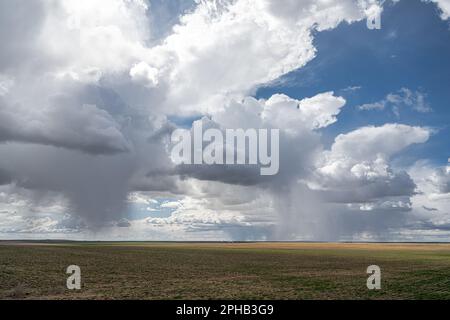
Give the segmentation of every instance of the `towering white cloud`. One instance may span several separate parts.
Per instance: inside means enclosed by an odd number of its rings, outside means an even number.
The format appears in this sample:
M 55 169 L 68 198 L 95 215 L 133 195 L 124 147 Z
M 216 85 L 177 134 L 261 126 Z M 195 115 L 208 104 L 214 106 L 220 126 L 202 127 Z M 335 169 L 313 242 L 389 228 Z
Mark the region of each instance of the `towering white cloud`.
M 416 187 L 412 179 L 403 171 L 397 172 L 391 168 L 389 161 L 392 156 L 413 144 L 426 142 L 430 136 L 430 131 L 424 128 L 397 124 L 387 124 L 380 127 L 364 127 L 346 134 L 339 135 L 329 151 L 325 151 L 319 162 L 313 179 L 310 183 L 311 187 L 320 190 L 333 202 L 354 203 L 363 203 L 376 202 L 381 198 L 404 196 L 408 197 L 413 195 Z
M 258 85 L 272 81 L 285 74 L 301 67 L 315 57 L 312 34 L 313 30 L 323 30 L 333 28 L 343 21 L 351 22 L 365 18 L 367 4 L 360 1 L 330 1 L 317 3 L 313 1 L 297 2 L 287 1 L 258 1 L 241 0 L 237 1 L 201 1 L 193 12 L 181 17 L 180 24 L 174 27 L 173 33 L 166 38 L 160 46 L 153 47 L 144 60 L 151 68 L 156 68 L 164 81 L 169 82 L 167 108 L 183 106 L 182 112 L 198 112 L 216 108 L 224 96 L 235 95 L 241 96 L 247 94 Z

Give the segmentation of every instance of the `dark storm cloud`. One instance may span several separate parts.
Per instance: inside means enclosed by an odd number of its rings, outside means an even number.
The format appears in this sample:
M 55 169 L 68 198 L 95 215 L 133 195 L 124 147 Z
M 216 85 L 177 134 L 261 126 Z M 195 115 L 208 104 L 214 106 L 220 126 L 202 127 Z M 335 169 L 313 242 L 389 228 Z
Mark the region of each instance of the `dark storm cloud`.
M 70 202 L 71 210 L 88 222 L 97 225 L 116 218 L 122 214 L 125 208 L 124 202 L 129 191 L 127 182 L 131 177 L 133 165 L 129 157 L 92 156 L 67 150 L 47 146 L 14 144 L 0 146 L 0 153 L 8 154 L 9 164 L 0 160 L 3 165 L 9 169 L 14 176 L 17 186 L 23 188 L 37 192 L 52 191 L 62 193 Z M 30 159 L 34 162 L 30 166 Z
M 386 197 L 390 197 L 413 196 L 415 193 L 416 185 L 409 175 L 405 172 L 400 172 L 386 180 L 382 176 L 374 181 L 358 181 L 358 183 L 354 184 L 349 183 L 333 190 L 318 191 L 326 201 L 340 203 L 362 203 Z
M 260 184 L 265 180 L 260 174 L 260 170 L 259 166 L 253 165 L 246 166 L 244 165 L 180 165 L 176 167 L 176 174 L 180 176 L 183 179 L 188 177 L 207 181 L 218 181 L 229 184 L 248 186 Z
M 161 141 L 148 141 L 147 137 L 149 133 L 159 131 L 149 120 L 143 121 L 138 117 L 132 117 L 128 119 L 129 125 L 134 130 L 133 143 L 135 147 L 133 152 L 99 155 L 99 150 L 88 149 L 81 152 L 67 148 L 60 148 L 39 144 L 4 143 L 0 145 L 0 153 L 7 156 L 0 160 L 0 165 L 10 172 L 19 187 L 38 192 L 49 190 L 61 193 L 69 200 L 70 212 L 75 214 L 92 227 L 99 227 L 111 221 L 116 221 L 126 214 L 127 208 L 126 200 L 129 193 L 136 190 L 143 191 L 179 192 L 176 185 L 176 177 L 167 174 L 171 168 L 165 146 Z M 70 118 L 67 118 L 66 124 L 70 123 Z M 148 174 L 149 170 L 155 174 Z
M 35 111 L 32 110 L 33 106 L 25 107 L 19 104 L 11 105 L 0 99 L 0 142 L 19 142 L 49 145 L 70 149 L 74 149 L 93 154 L 113 154 L 129 151 L 128 143 L 121 132 L 120 128 L 111 115 L 93 105 L 85 104 L 80 105 L 74 104 L 70 96 L 58 95 L 51 98 L 48 105 Z
M 6 185 L 11 183 L 12 182 L 12 178 L 9 173 L 4 170 L 3 171 L 0 167 L 0 185 Z

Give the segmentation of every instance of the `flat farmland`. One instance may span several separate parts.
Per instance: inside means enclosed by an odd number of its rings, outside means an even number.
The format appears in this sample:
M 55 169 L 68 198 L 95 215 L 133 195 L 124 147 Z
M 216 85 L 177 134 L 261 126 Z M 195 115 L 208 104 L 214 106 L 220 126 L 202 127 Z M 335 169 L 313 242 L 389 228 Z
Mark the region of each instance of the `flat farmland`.
M 312 243 L 160 243 L 151 242 L 121 243 L 67 242 L 11 242 L 0 242 L 0 299 L 149 299 L 153 300 L 168 299 L 450 299 L 450 244 Z M 67 290 L 66 285 L 68 265 L 77 265 L 81 268 L 82 290 Z M 368 275 L 365 271 L 369 265 L 378 265 L 381 269 L 381 290 L 368 290 L 366 284 Z

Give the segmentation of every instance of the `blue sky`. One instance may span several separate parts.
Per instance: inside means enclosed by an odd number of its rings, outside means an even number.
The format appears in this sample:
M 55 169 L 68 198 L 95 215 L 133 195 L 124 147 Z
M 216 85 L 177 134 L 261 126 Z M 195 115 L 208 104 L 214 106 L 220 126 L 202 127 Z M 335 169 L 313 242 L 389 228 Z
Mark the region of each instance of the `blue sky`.
M 347 104 L 343 109 L 337 122 L 324 130 L 323 140 L 329 145 L 337 134 L 344 133 L 365 125 L 381 125 L 388 122 L 397 122 L 413 125 L 429 126 L 438 130 L 426 144 L 411 146 L 402 156 L 405 162 L 410 164 L 418 157 L 426 158 L 441 165 L 447 163 L 450 147 L 450 58 L 450 23 L 439 18 L 438 10 L 434 4 L 413 0 L 396 3 L 386 3 L 382 16 L 382 28 L 378 30 L 369 30 L 364 21 L 351 24 L 343 23 L 336 29 L 319 33 L 315 37 L 314 44 L 317 49 L 317 57 L 304 67 L 282 77 L 279 85 L 259 89 L 256 96 L 260 98 L 267 98 L 276 93 L 283 93 L 298 99 L 311 96 L 324 91 L 332 91 L 346 98 Z M 407 108 L 402 109 L 399 118 L 389 110 L 360 111 L 357 106 L 382 100 L 387 94 L 395 92 L 402 88 L 423 91 L 433 111 L 429 113 L 419 113 Z M 353 91 L 344 90 L 352 87 L 361 87 Z

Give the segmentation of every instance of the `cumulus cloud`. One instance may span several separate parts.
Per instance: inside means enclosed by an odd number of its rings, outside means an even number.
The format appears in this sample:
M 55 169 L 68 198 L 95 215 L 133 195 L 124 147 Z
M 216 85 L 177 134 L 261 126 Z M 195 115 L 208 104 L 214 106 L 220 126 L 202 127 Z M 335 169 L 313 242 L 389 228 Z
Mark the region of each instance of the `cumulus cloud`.
M 364 159 L 366 158 L 373 159 L 380 155 L 389 157 L 406 147 L 412 144 L 426 142 L 430 136 L 430 129 L 399 124 L 387 124 L 380 127 L 370 126 L 358 129 L 346 134 L 342 134 L 336 137 L 335 142 L 331 149 L 331 155 L 339 157 L 347 155 L 355 159 Z
M 18 142 L 33 143 L 75 149 L 94 154 L 108 154 L 119 153 L 128 151 L 128 144 L 121 132 L 119 126 L 107 112 L 98 108 L 94 105 L 76 105 L 65 97 L 55 97 L 46 107 L 33 109 L 29 106 L 15 105 L 11 107 L 0 100 L 0 142 Z
M 450 193 L 448 188 L 449 174 L 449 165 L 437 166 L 426 160 L 420 160 L 408 169 L 408 172 L 417 184 L 418 193 L 412 199 L 412 207 L 411 218 L 412 222 L 410 228 L 420 233 L 429 234 L 434 234 L 443 237 L 447 236 L 448 228 L 450 221 Z
M 256 86 L 276 79 L 286 73 L 301 67 L 316 56 L 313 44 L 312 30 L 321 31 L 335 27 L 342 21 L 352 22 L 366 18 L 364 10 L 366 4 L 362 2 L 348 1 L 331 1 L 317 5 L 315 1 L 307 1 L 297 5 L 291 1 L 261 1 L 257 3 L 246 0 L 239 1 L 200 1 L 193 12 L 183 15 L 171 34 L 158 46 L 152 48 L 144 60 L 149 66 L 157 69 L 170 83 L 167 95 L 166 107 L 171 108 L 183 104 L 182 112 L 194 112 L 209 111 L 217 107 L 217 99 L 222 100 L 224 96 L 236 95 L 240 96 L 250 93 Z
M 380 127 L 365 127 L 337 136 L 330 150 L 324 151 L 313 178 L 309 183 L 312 188 L 319 190 L 332 202 L 359 203 L 372 202 L 380 198 L 396 196 L 413 196 L 416 185 L 405 171 L 395 172 L 388 163 L 392 156 L 413 144 L 426 142 L 430 136 L 430 131 L 424 128 L 397 124 L 387 124 Z
M 437 168 L 433 174 L 429 178 L 431 183 L 438 189 L 440 193 L 450 193 L 450 165 L 447 166 L 438 168 Z
M 426 100 L 426 95 L 419 91 L 413 91 L 407 88 L 401 88 L 398 92 L 394 93 L 389 93 L 386 98 L 382 100 L 377 102 L 360 105 L 358 108 L 361 110 L 381 110 L 390 109 L 398 117 L 402 108 L 409 108 L 417 112 L 424 113 L 433 111 L 429 104 Z
M 139 62 L 141 63 L 135 65 L 130 71 L 130 75 L 133 80 L 134 81 L 148 87 L 155 87 L 158 83 L 158 71 L 156 68 L 150 67 L 147 63 L 143 62 Z
M 273 127 L 286 128 L 287 131 L 292 131 L 299 127 L 299 124 L 310 129 L 318 129 L 326 127 L 337 121 L 336 116 L 340 113 L 341 109 L 346 103 L 345 99 L 341 97 L 336 97 L 333 92 L 325 92 L 317 95 L 311 98 L 306 98 L 300 101 L 288 97 L 284 95 L 273 95 L 266 103 L 266 107 L 263 113 L 263 117 L 268 121 L 273 122 Z
M 141 0 L 123 1 L 119 0 L 108 1 L 107 5 L 105 0 L 79 1 L 68 0 L 56 2 L 52 2 L 37 0 L 25 1 L 21 0 L 16 1 L 6 0 L 0 4 L 0 21 L 1 25 L 0 40 L 4 47 L 0 57 L 0 69 L 16 75 L 20 72 L 32 71 L 50 73 L 57 75 L 67 75 L 80 80 L 89 79 L 91 73 L 116 72 L 128 68 L 130 62 L 145 51 L 145 41 L 149 38 L 149 33 L 146 15 L 147 6 L 145 2 Z
M 305 130 L 313 130 L 326 127 L 337 121 L 336 117 L 339 113 L 346 102 L 344 98 L 337 96 L 332 92 L 319 93 L 313 97 L 300 100 L 293 99 L 283 94 L 275 94 L 268 99 L 257 100 L 251 97 L 247 97 L 241 101 L 231 101 L 223 110 L 217 111 L 212 113 L 212 119 L 221 125 L 226 128 L 280 128 L 289 133 L 295 135 Z

